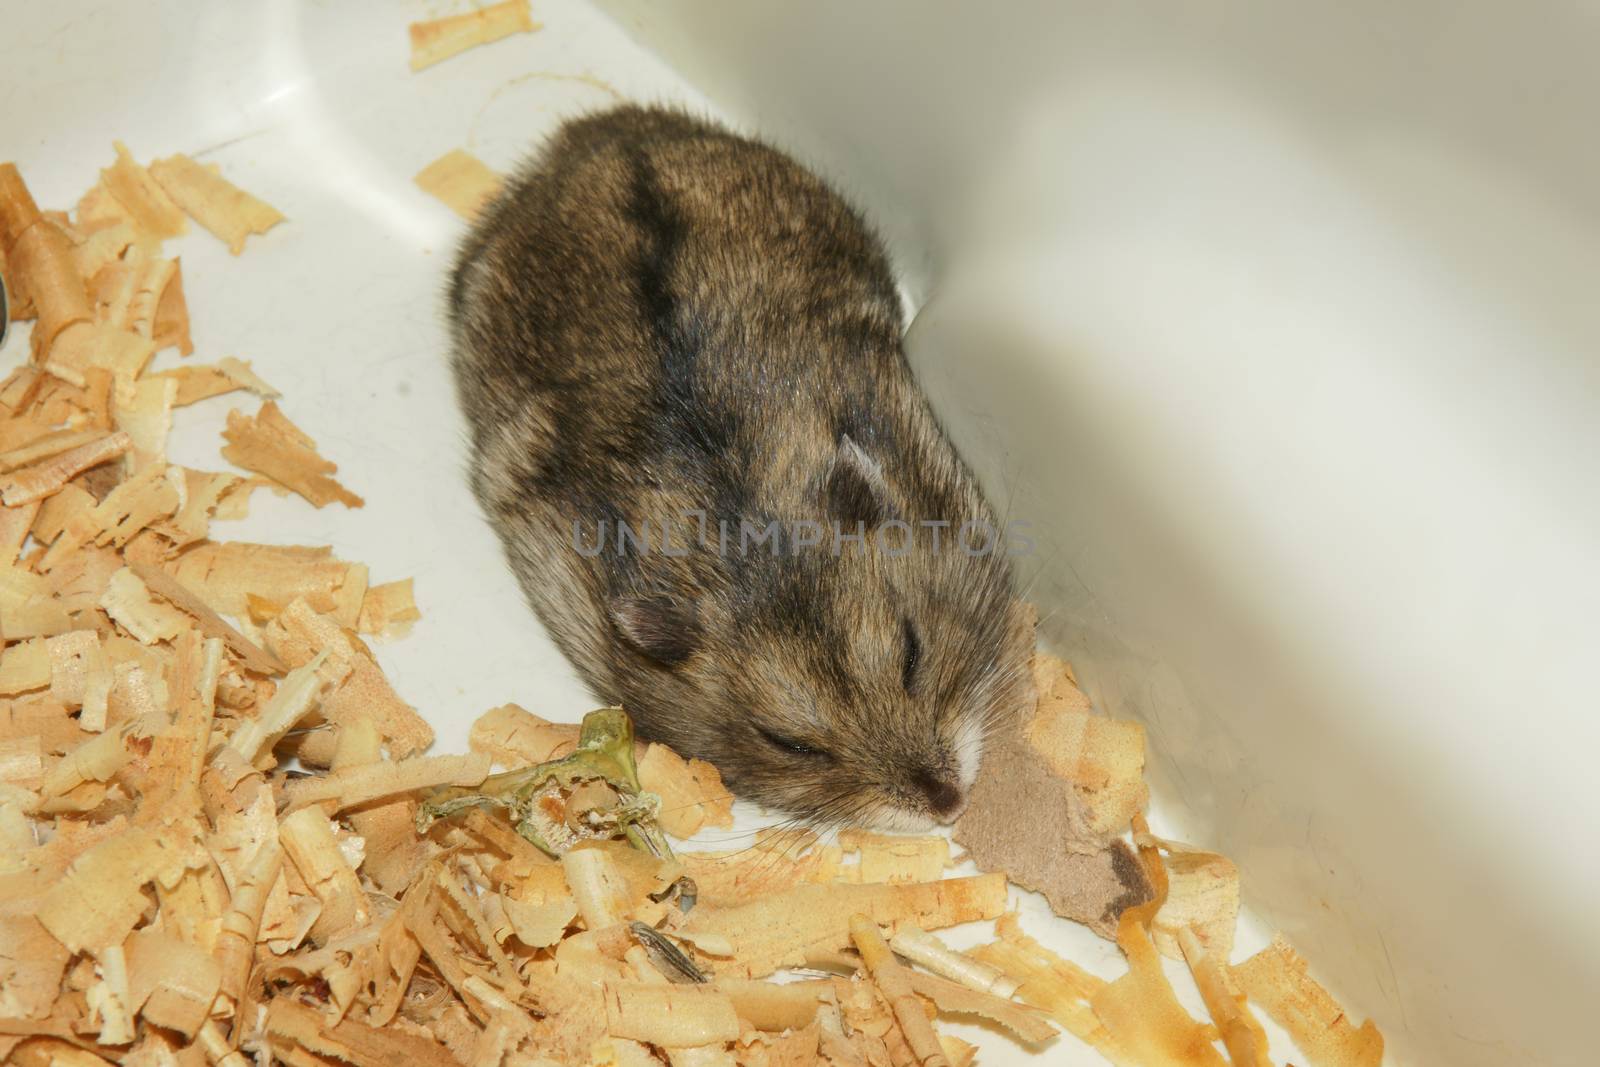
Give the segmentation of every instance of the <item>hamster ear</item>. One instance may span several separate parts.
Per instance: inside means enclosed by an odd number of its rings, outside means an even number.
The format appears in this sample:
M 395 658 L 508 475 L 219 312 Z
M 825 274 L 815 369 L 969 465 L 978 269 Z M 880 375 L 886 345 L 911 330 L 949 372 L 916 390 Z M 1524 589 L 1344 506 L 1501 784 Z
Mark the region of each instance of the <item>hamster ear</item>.
M 611 598 L 608 607 L 610 620 L 620 635 L 637 650 L 663 666 L 678 666 L 698 649 L 701 637 L 701 629 L 695 607 L 668 596 L 620 597 Z
M 846 528 L 853 529 L 859 523 L 871 528 L 897 516 L 881 467 L 847 435 L 842 435 L 825 485 L 825 499 L 830 517 Z

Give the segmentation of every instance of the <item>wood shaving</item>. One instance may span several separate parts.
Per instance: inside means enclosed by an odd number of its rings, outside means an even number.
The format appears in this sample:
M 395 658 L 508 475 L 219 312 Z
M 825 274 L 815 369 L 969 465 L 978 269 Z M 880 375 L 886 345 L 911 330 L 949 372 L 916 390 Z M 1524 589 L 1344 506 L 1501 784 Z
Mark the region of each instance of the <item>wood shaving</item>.
M 71 240 L 57 227 L 44 220 L 33 207 L 24 187 L 16 199 L 0 199 L 0 210 L 8 215 L 1 224 L 10 236 L 5 243 L 9 284 L 19 290 L 36 319 L 31 344 L 41 360 L 48 354 L 57 338 L 70 326 L 87 322 L 92 315 L 86 287 L 77 270 Z
M 855 872 L 857 880 L 864 884 L 917 882 L 938 880 L 946 867 L 950 865 L 949 843 L 946 838 L 937 836 L 921 837 L 890 836 L 849 828 L 840 832 L 837 843 L 845 853 L 855 853 L 859 857 Z
M 1148 790 L 1143 778 L 1144 754 L 1144 730 L 1139 724 L 1095 714 L 1087 696 L 1077 687 L 1066 664 L 1056 657 L 1040 654 L 1034 660 L 1034 680 L 1039 701 L 1023 732 L 1032 748 L 1041 754 L 1053 772 L 1070 782 L 1082 804 L 1087 832 L 1104 837 L 1121 834 L 1148 803 Z
M 680 838 L 691 838 L 705 827 L 732 828 L 732 795 L 723 786 L 720 776 L 712 765 L 696 759 L 684 760 L 664 745 L 649 744 L 637 765 L 641 786 L 661 798 L 658 820 L 664 830 Z
M 849 921 L 851 914 L 863 914 L 880 925 L 910 920 L 926 930 L 999 916 L 1005 907 L 1006 883 L 1002 875 L 983 875 L 907 885 L 828 885 L 804 884 L 727 907 L 701 905 L 691 914 L 684 928 L 691 933 L 711 933 L 726 939 L 736 953 L 731 973 L 745 977 L 763 977 L 786 967 L 802 966 L 812 950 L 837 950 L 850 944 Z
M 1328 992 L 1309 975 L 1307 962 L 1280 936 L 1270 946 L 1231 969 L 1231 976 L 1238 989 L 1287 1031 L 1313 1067 L 1378 1067 L 1383 1061 L 1384 1040 L 1371 1019 L 1357 1026 Z
M 263 234 L 284 220 L 284 216 L 274 208 L 234 185 L 215 171 L 203 166 L 187 156 L 179 154 L 152 162 L 149 173 L 172 200 L 206 229 L 225 243 L 232 254 L 237 255 L 242 251 L 247 237 L 253 234 Z
M 172 406 L 183 407 L 219 395 L 238 390 L 244 390 L 266 399 L 278 399 L 281 394 L 255 374 L 250 363 L 227 356 L 213 365 L 195 365 L 167 370 L 151 377 L 176 379 L 178 385 Z
M 404 636 L 414 622 L 422 617 L 415 603 L 412 578 L 368 587 L 362 597 L 357 626 L 359 633 L 393 638 Z
M 1138 841 L 1161 848 L 1168 881 L 1167 894 L 1152 923 L 1151 932 L 1158 949 L 1170 958 L 1183 959 L 1187 956 L 1179 944 L 1182 933 L 1189 932 L 1206 951 L 1222 959 L 1230 958 L 1240 905 L 1240 889 L 1238 868 L 1224 856 L 1163 839 L 1140 836 Z
M 1198 989 L 1234 1067 L 1270 1067 L 1266 1032 L 1247 1007 L 1244 996 L 1236 991 L 1228 970 L 1221 961 L 1226 955 L 1218 956 L 1207 950 L 1193 930 L 1185 929 L 1178 931 L 1177 939 Z
M 126 432 L 120 431 L 98 437 L 44 462 L 13 472 L 0 481 L 0 503 L 8 508 L 30 503 L 58 492 L 69 480 L 85 470 L 120 456 L 131 447 L 132 441 Z
M 102 186 L 140 233 L 159 240 L 178 236 L 187 231 L 187 222 L 181 209 L 147 169 L 136 162 L 125 145 L 117 141 L 114 146 L 117 158 L 111 167 L 100 172 Z
M 875 922 L 865 915 L 858 913 L 850 917 L 848 923 L 849 933 L 867 971 L 888 1003 L 913 1056 L 925 1067 L 948 1067 L 948 1063 L 930 1022 L 914 992 L 907 971 L 896 961 Z
M 454 149 L 430 164 L 416 175 L 414 181 L 419 188 L 441 201 L 464 220 L 473 221 L 500 192 L 505 179 L 473 155 L 461 149 Z
M 363 507 L 365 502 L 331 477 L 338 467 L 317 454 L 315 442 L 282 415 L 274 401 L 265 402 L 254 418 L 237 411 L 229 412 L 224 438 L 229 442 L 223 450 L 224 457 L 238 466 L 264 475 L 292 490 L 318 508 L 337 501 L 348 507 Z
M 411 48 L 410 66 L 414 73 L 474 47 L 496 41 L 515 33 L 532 32 L 538 28 L 532 17 L 528 0 L 505 0 L 469 13 L 411 23 L 409 29 Z

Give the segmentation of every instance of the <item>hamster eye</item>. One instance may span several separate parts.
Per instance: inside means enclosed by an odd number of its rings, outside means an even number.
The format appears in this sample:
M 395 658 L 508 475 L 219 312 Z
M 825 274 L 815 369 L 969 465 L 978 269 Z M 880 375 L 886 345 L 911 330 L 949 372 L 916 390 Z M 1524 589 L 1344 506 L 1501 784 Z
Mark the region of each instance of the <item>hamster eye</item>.
M 902 666 L 902 685 L 908 693 L 912 692 L 918 676 L 918 669 L 922 659 L 922 648 L 916 628 L 908 618 L 903 621 L 904 656 Z
M 832 755 L 826 751 L 801 741 L 770 731 L 763 727 L 757 727 L 757 731 L 769 744 L 790 754 L 811 758 L 825 759 L 832 760 Z

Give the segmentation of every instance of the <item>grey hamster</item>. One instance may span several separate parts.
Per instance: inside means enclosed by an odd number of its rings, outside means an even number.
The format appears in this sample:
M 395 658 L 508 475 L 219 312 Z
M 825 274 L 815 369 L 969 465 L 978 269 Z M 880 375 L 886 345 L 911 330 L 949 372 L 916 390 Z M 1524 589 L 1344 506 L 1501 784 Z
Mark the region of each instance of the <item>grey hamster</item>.
M 675 110 L 627 106 L 566 123 L 484 212 L 463 245 L 449 288 L 454 375 L 471 431 L 473 488 L 532 607 L 598 698 L 629 710 L 641 735 L 715 764 L 735 793 L 818 822 L 916 828 L 955 818 L 975 777 L 984 733 L 1021 704 L 1030 683 L 1031 626 L 1015 598 L 1003 530 L 918 389 L 901 347 L 903 310 L 885 250 L 858 214 L 814 174 L 778 150 Z

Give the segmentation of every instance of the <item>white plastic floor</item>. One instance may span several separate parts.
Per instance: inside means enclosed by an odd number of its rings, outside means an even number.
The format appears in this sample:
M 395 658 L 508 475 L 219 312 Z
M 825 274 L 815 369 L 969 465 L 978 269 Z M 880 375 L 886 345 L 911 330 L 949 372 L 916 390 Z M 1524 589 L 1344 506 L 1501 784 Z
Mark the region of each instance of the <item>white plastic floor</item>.
M 313 509 L 298 499 L 257 494 L 249 520 L 216 531 L 231 539 L 331 545 L 340 557 L 369 563 L 374 582 L 414 575 L 423 618 L 408 638 L 377 649 L 401 695 L 421 709 L 438 730 L 437 751 L 461 750 L 470 720 L 489 707 L 512 700 L 552 719 L 575 720 L 593 704 L 523 604 L 464 485 L 462 428 L 447 375 L 441 291 L 462 223 L 411 184 L 414 172 L 450 148 L 465 147 L 496 168 L 507 169 L 562 118 L 624 99 L 702 102 L 662 64 L 586 3 L 546 0 L 535 5 L 542 30 L 479 49 L 416 75 L 408 70 L 407 21 L 452 12 L 463 4 L 371 1 L 108 4 L 69 2 L 13 6 L 0 41 L 0 157 L 16 160 L 43 207 L 67 208 L 111 159 L 114 138 L 143 160 L 180 150 L 221 167 L 228 177 L 277 206 L 290 220 L 234 257 L 199 229 L 172 246 L 182 257 L 198 360 L 237 355 L 284 393 L 283 408 L 340 467 L 340 479 L 368 501 L 364 510 Z M 1122 970 L 1115 948 L 1050 915 L 1032 894 L 1014 894 L 1029 932 L 1090 969 L 1109 976 Z M 227 396 L 179 412 L 173 460 L 205 469 L 221 466 L 219 432 L 229 408 L 254 404 Z M 995 1066 L 1032 1061 L 1004 1038 L 983 1029 L 954 1028 L 983 1047 L 982 1062 Z M 1101 1059 L 1066 1036 L 1038 1062 L 1096 1065 Z M 0 357 L 0 369 L 23 359 L 26 342 L 16 333 Z M 741 808 L 737 838 L 762 824 L 759 813 Z M 1263 941 L 1247 918 L 1240 931 L 1241 952 Z M 1177 967 L 1174 979 L 1194 1014 L 1204 1013 Z M 1293 1052 L 1280 1040 L 1273 1051 L 1280 1063 Z

